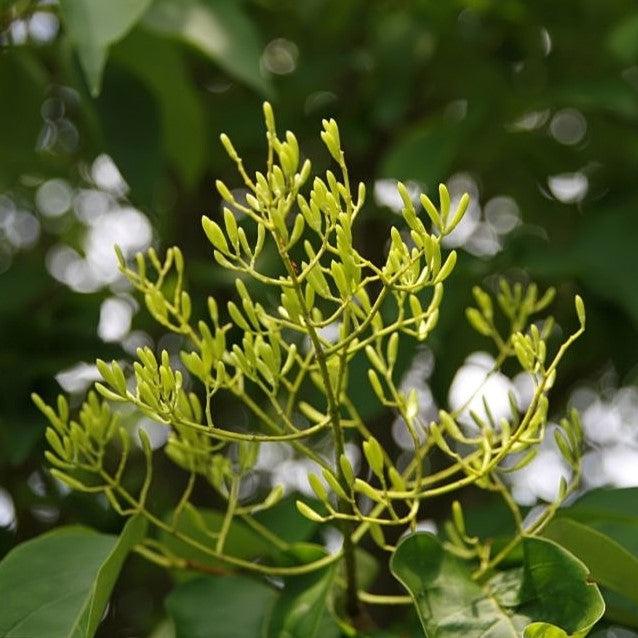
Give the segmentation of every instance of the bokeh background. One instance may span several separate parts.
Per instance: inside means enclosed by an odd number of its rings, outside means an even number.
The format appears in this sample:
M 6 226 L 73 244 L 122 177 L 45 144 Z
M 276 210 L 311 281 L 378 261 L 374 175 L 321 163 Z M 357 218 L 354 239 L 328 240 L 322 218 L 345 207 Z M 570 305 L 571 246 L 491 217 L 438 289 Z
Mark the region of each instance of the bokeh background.
M 461 251 L 437 330 L 428 344 L 403 362 L 406 384 L 418 387 L 424 416 L 441 407 L 459 405 L 484 378 L 491 361 L 487 343 L 471 331 L 463 316 L 475 283 L 494 290 L 498 276 L 558 288 L 553 311 L 562 334 L 574 328 L 573 294 L 582 294 L 588 308 L 588 331 L 566 359 L 552 396 L 557 416 L 568 405 L 582 410 L 587 442 L 584 487 L 638 485 L 638 8 L 631 0 L 451 0 L 447 1 L 317 0 L 141 0 L 122 2 L 0 0 L 0 557 L 17 543 L 60 523 L 76 522 L 116 531 L 122 523 L 100 500 L 68 493 L 48 475 L 42 461 L 44 423 L 28 398 L 33 390 L 50 400 L 62 390 L 77 404 L 96 377 L 95 357 L 130 361 L 140 344 L 177 354 L 181 342 L 152 323 L 117 271 L 112 248 L 115 242 L 127 253 L 180 244 L 189 263 L 189 285 L 194 297 L 233 295 L 232 278 L 216 265 L 198 224 L 201 214 L 220 216 L 220 199 L 212 186 L 218 177 L 233 187 L 239 183 L 217 137 L 227 131 L 250 168 L 261 167 L 265 148 L 260 102 L 271 99 L 281 127 L 293 130 L 318 172 L 329 165 L 318 135 L 322 117 L 336 117 L 354 178 L 368 184 L 368 200 L 356 239 L 372 255 L 382 255 L 399 202 L 394 185 L 397 178 L 434 197 L 439 182 L 445 182 L 453 195 L 472 194 L 470 213 L 447 242 Z M 104 636 L 145 636 L 162 630 L 162 598 L 171 582 L 155 568 L 133 558 L 121 580 L 101 631 Z M 568 473 L 549 437 L 534 462 L 513 477 L 514 498 L 527 507 L 554 497 L 560 477 Z M 307 489 L 304 465 L 282 450 L 262 453 L 257 468 L 262 481 L 285 482 L 290 492 Z M 496 413 L 511 389 L 525 403 L 527 379 L 495 375 L 483 391 Z M 404 440 L 388 415 L 370 407 L 367 417 L 400 455 Z M 132 412 L 125 417 L 131 428 L 146 427 L 158 449 L 164 441 L 162 428 Z M 174 489 L 168 463 L 157 491 L 169 503 Z M 435 526 L 444 507 L 435 505 L 422 525 Z M 352 380 L 353 392 L 368 392 Z

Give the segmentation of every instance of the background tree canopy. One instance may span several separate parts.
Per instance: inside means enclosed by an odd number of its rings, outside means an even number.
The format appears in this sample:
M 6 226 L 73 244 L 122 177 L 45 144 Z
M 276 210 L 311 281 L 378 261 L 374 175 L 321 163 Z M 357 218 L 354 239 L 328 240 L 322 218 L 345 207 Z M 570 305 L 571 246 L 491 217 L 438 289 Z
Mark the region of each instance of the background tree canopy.
M 329 163 L 316 135 L 323 117 L 337 118 L 353 174 L 367 184 L 370 197 L 355 241 L 373 256 L 387 249 L 386 219 L 400 206 L 393 185 L 396 178 L 416 184 L 430 195 L 445 181 L 453 195 L 468 190 L 474 203 L 450 244 L 463 249 L 432 346 L 410 370 L 422 378 L 433 406 L 454 402 L 454 383 L 467 355 L 484 347 L 466 328 L 463 310 L 471 301 L 472 284 L 493 287 L 497 275 L 558 287 L 555 313 L 559 327 L 570 323 L 576 291 L 588 301 L 588 332 L 567 358 L 555 392 L 558 401 L 582 408 L 588 444 L 585 487 L 638 485 L 638 288 L 636 277 L 638 234 L 638 8 L 630 0 L 503 1 L 227 0 L 0 0 L 0 557 L 18 543 L 61 523 L 82 523 L 110 533 L 120 531 L 121 521 L 97 499 L 67 492 L 43 469 L 44 427 L 28 396 L 33 390 L 50 399 L 61 388 L 79 398 L 95 378 L 94 357 L 126 359 L 144 343 L 174 350 L 180 347 L 146 318 L 117 274 L 112 247 L 116 242 L 129 251 L 179 244 L 189 257 L 192 298 L 231 294 L 232 281 L 214 263 L 198 224 L 202 213 L 218 218 L 221 210 L 214 179 L 237 183 L 217 136 L 227 131 L 250 167 L 261 161 L 264 151 L 260 104 L 267 97 L 276 107 L 280 124 L 296 132 L 301 147 L 319 171 Z M 163 598 L 171 584 L 158 570 L 135 558 L 127 565 L 100 636 L 148 635 L 164 622 Z M 546 495 L 542 473 L 556 471 L 549 449 L 544 462 L 517 484 L 519 502 L 529 506 Z M 489 527 L 492 515 L 486 504 L 475 525 Z M 167 468 L 164 491 L 168 503 L 175 490 Z M 129 426 L 153 428 L 132 412 Z M 636 611 L 617 616 L 638 627 Z

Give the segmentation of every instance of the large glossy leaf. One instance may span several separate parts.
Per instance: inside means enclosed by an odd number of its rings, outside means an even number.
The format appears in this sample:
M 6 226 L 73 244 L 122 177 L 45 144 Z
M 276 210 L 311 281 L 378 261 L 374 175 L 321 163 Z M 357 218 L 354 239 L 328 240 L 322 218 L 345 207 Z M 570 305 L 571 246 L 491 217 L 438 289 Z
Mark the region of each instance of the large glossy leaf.
M 622 593 L 638 604 L 638 557 L 627 551 L 624 547 L 607 535 L 591 527 L 568 518 L 560 518 L 551 522 L 544 532 L 544 536 L 556 542 L 576 556 L 586 564 L 595 580 L 602 585 L 617 592 Z M 635 533 L 638 534 L 638 526 Z
M 472 580 L 470 565 L 445 550 L 441 542 L 433 534 L 419 533 L 408 537 L 400 543 L 391 560 L 391 570 L 414 599 L 426 636 L 444 638 L 461 635 L 467 638 L 519 638 L 530 624 L 539 623 L 529 629 L 536 636 L 584 636 L 604 612 L 604 602 L 596 586 L 588 580 L 587 568 L 565 550 L 551 541 L 533 538 L 523 540 L 524 561 L 522 566 L 498 573 L 482 585 Z M 551 624 L 561 628 L 565 633 L 556 633 Z
M 176 638 L 254 638 L 262 635 L 262 629 L 267 612 L 274 602 L 277 594 L 273 588 L 261 581 L 244 576 L 230 575 L 221 577 L 203 577 L 190 580 L 178 586 L 167 598 L 166 606 L 175 624 Z
M 236 0 L 157 0 L 144 19 L 144 25 L 155 32 L 177 39 L 195 48 L 215 62 L 232 76 L 263 92 L 268 91 L 268 83 L 260 71 L 260 63 L 261 49 L 258 35 L 253 24 L 243 11 L 241 3 Z
M 110 46 L 125 36 L 140 18 L 151 4 L 152 0 L 87 0 L 60 0 L 60 7 L 66 29 L 77 51 L 82 68 L 92 95 L 97 96 L 100 91 L 103 71 Z
M 638 556 L 638 488 L 604 488 L 590 491 L 567 508 L 562 508 L 558 513 L 558 518 L 565 517 L 584 524 L 611 538 L 635 556 Z
M 309 574 L 285 578 L 282 591 L 278 592 L 262 580 L 245 576 L 231 575 L 215 577 L 197 577 L 180 584 L 167 599 L 167 608 L 175 624 L 177 638 L 206 637 L 240 638 L 258 636 L 266 638 L 311 638 L 318 636 L 329 638 L 339 635 L 336 625 L 327 611 L 327 601 L 336 572 L 336 565 L 330 566 Z M 325 556 L 325 550 L 321 546 L 309 544 L 296 544 L 278 557 L 282 564 L 294 564 L 315 560 Z
M 6 638 L 88 638 L 94 635 L 124 561 L 131 548 L 143 539 L 147 523 L 141 518 L 131 518 L 119 537 L 102 534 L 80 527 L 61 528 L 18 546 L 7 555 L 0 565 L 0 634 Z
M 631 525 L 638 524 L 638 487 L 630 488 L 602 488 L 589 491 L 569 506 L 561 509 L 557 512 L 558 517 L 564 516 L 596 527 L 610 523 L 625 523 Z
M 317 635 L 325 616 L 326 606 L 326 601 L 334 579 L 336 568 L 334 564 L 320 570 L 304 575 L 286 578 L 284 588 L 277 600 L 268 621 L 266 636 L 270 638 L 313 638 Z M 325 555 L 325 550 L 318 546 L 305 546 L 302 554 L 294 557 L 305 562 L 318 559 Z
M 638 488 L 600 488 L 587 493 L 568 507 L 559 510 L 554 524 L 565 518 L 585 526 L 591 530 L 590 534 L 600 533 L 606 541 L 599 550 L 614 543 L 633 557 L 621 565 L 603 563 L 596 566 L 612 573 L 606 575 L 606 579 L 621 578 L 620 574 L 629 575 L 624 567 L 634 565 L 638 552 Z M 638 629 L 638 607 L 636 603 L 636 585 L 619 589 L 601 580 L 602 585 L 608 585 L 603 591 L 607 609 L 605 617 Z M 596 551 L 578 555 L 599 579 L 602 574 L 596 572 L 594 563 L 598 563 L 599 547 Z M 575 547 L 573 552 L 578 554 Z

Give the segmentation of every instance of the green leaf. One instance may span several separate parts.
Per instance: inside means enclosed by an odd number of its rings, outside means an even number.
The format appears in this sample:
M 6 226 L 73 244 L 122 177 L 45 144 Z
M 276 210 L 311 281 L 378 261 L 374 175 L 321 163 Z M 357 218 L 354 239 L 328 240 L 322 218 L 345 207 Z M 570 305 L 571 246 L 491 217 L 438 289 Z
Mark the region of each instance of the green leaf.
M 557 514 L 558 521 L 565 517 L 582 524 L 602 534 L 613 542 L 617 543 L 635 557 L 638 557 L 638 488 L 600 488 L 587 493 L 568 507 L 560 509 Z M 605 617 L 626 625 L 638 628 L 638 610 L 635 603 L 631 598 L 632 590 L 626 589 L 619 593 L 602 589 L 607 608 Z M 588 559 L 580 555 L 581 560 L 589 565 Z
M 569 506 L 559 509 L 556 516 L 565 516 L 571 519 L 579 521 L 598 528 L 602 525 L 615 523 L 619 524 L 638 525 L 638 487 L 630 488 L 601 488 L 589 491 Z
M 638 638 L 638 634 L 626 628 L 617 626 L 608 626 L 597 630 L 589 636 L 592 638 Z
M 638 630 L 638 609 L 635 603 L 627 598 L 614 592 L 603 589 L 603 594 L 606 606 L 605 619 L 611 622 L 615 622 Z
M 569 245 L 558 245 L 551 249 L 531 255 L 525 260 L 535 276 L 554 277 L 574 276 L 586 284 L 588 289 L 594 292 L 603 299 L 616 303 L 623 308 L 633 320 L 634 326 L 638 326 L 638 290 L 632 270 L 635 260 L 635 247 L 638 241 L 638 227 L 634 222 L 634 204 L 622 209 L 600 209 L 595 219 L 587 217 L 580 226 L 578 232 L 570 238 Z M 613 255 L 613 259 L 604 258 L 605 255 Z M 610 281 L 614 282 L 613 286 L 608 285 Z M 636 103 L 632 95 L 632 104 Z
M 552 521 L 544 532 L 544 536 L 556 542 L 576 556 L 587 565 L 594 579 L 600 584 L 624 595 L 638 604 L 638 557 L 632 554 L 617 542 L 605 534 L 582 523 L 563 517 Z M 634 532 L 638 534 L 638 525 Z
M 278 550 L 261 536 L 239 520 L 233 519 L 224 547 L 224 553 L 238 558 L 251 559 L 263 557 L 268 557 L 272 560 L 278 554 Z M 218 532 L 222 526 L 224 515 L 220 512 L 192 507 L 187 504 L 180 517 L 176 529 L 213 550 L 215 546 L 215 540 L 204 531 L 202 524 L 212 533 Z M 197 562 L 212 567 L 223 567 L 227 565 L 204 552 L 188 545 L 163 530 L 160 534 L 160 539 L 170 551 L 183 558 Z M 167 522 L 172 521 L 169 515 Z
M 132 199 L 148 205 L 152 204 L 160 179 L 162 164 L 162 130 L 159 109 L 154 96 L 138 78 L 121 67 L 109 68 L 104 78 L 104 90 L 101 96 L 97 99 L 96 104 L 102 127 L 104 149 L 110 154 L 125 180 L 130 185 Z
M 585 524 L 613 539 L 634 555 L 638 557 L 638 488 L 602 488 L 589 492 L 568 507 L 558 510 L 558 517 L 566 517 Z
M 152 631 L 148 638 L 176 638 L 175 626 L 171 618 L 166 617 L 157 624 Z
M 284 589 L 275 604 L 269 619 L 266 635 L 270 638 L 312 638 L 318 635 L 318 631 L 324 619 L 327 598 L 335 576 L 335 564 L 309 574 L 286 578 Z M 297 556 L 305 562 L 318 559 L 327 554 L 323 548 L 317 546 L 312 548 L 312 552 L 304 551 L 302 556 Z
M 332 565 L 310 574 L 286 578 L 283 591 L 279 594 L 260 580 L 232 575 L 216 577 L 195 577 L 179 585 L 167 602 L 169 613 L 175 622 L 177 638 L 204 636 L 238 638 L 258 636 L 284 638 L 321 636 L 327 638 L 335 633 L 334 623 L 326 612 L 327 600 L 336 572 L 336 565 Z M 278 553 L 279 563 L 290 565 L 313 561 L 325 556 L 325 549 L 319 545 L 300 543 L 291 546 L 288 551 Z M 246 556 L 253 556 L 255 551 L 246 551 Z M 231 527 L 230 543 L 233 532 Z
M 174 38 L 193 47 L 215 62 L 233 77 L 264 93 L 269 93 L 269 84 L 260 71 L 261 48 L 259 38 L 254 26 L 241 7 L 241 3 L 236 0 L 157 0 L 144 18 L 144 25 L 157 33 Z
M 264 620 L 277 595 L 273 589 L 262 581 L 252 579 L 245 576 L 230 575 L 222 577 L 203 577 L 190 580 L 178 586 L 168 597 L 166 601 L 167 609 L 175 624 L 176 638 L 254 638 L 261 635 Z
M 467 638 L 487 638 L 520 637 L 530 623 L 547 623 L 561 627 L 572 636 L 584 636 L 604 612 L 603 600 L 596 586 L 588 581 L 588 571 L 584 565 L 555 543 L 543 539 L 529 538 L 523 540 L 524 561 L 522 566 L 498 573 L 482 585 L 472 580 L 470 565 L 445 550 L 441 542 L 433 534 L 421 533 L 409 536 L 401 542 L 391 559 L 391 571 L 413 597 L 426 635 L 444 638 L 461 635 Z M 544 626 L 545 635 L 562 636 Z M 540 625 L 529 629 L 540 637 Z
M 189 75 L 181 52 L 176 44 L 140 29 L 136 29 L 126 38 L 114 47 L 111 56 L 129 71 L 136 75 L 153 94 L 160 110 L 164 143 L 164 153 L 185 184 L 190 187 L 194 186 L 205 168 L 207 144 L 207 135 L 203 105 L 192 79 Z
M 298 496 L 294 494 L 288 496 L 283 499 L 273 507 L 255 514 L 255 519 L 286 542 L 293 543 L 309 540 L 314 534 L 318 528 L 317 524 L 304 517 L 299 515 L 298 511 L 295 505 Z M 310 499 L 306 499 L 313 508 L 318 502 Z
M 31 52 L 24 47 L 4 47 L 0 69 L 0 88 L 2 95 L 0 102 L 0 174 L 0 190 L 14 185 L 13 180 L 25 169 L 33 169 L 33 165 L 36 160 L 35 153 L 39 133 L 43 125 L 40 109 L 46 94 L 48 80 L 45 70 Z
M 100 93 L 103 71 L 110 46 L 125 36 L 144 13 L 153 0 L 110 0 L 106 3 L 102 0 L 60 0 L 60 7 L 63 20 L 70 38 L 75 47 L 91 93 L 95 97 Z
M 532 623 L 525 629 L 524 638 L 569 638 L 569 635 L 563 630 L 553 625 L 546 623 Z
M 638 13 L 631 13 L 622 19 L 611 31 L 608 38 L 608 45 L 612 52 L 621 60 L 626 63 L 634 62 L 638 56 Z
M 415 179 L 432 188 L 449 173 L 451 165 L 456 155 L 462 139 L 462 127 L 456 122 L 452 123 L 444 119 L 432 119 L 414 129 L 401 139 L 389 152 L 384 159 L 382 166 L 382 175 L 390 175 L 399 179 Z
M 119 537 L 102 534 L 80 527 L 61 528 L 19 545 L 10 552 L 0 564 L 0 635 L 6 638 L 41 638 L 81 638 L 93 636 L 100 622 L 111 592 L 126 557 L 131 548 L 143 539 L 146 531 L 146 520 L 135 517 L 128 521 Z

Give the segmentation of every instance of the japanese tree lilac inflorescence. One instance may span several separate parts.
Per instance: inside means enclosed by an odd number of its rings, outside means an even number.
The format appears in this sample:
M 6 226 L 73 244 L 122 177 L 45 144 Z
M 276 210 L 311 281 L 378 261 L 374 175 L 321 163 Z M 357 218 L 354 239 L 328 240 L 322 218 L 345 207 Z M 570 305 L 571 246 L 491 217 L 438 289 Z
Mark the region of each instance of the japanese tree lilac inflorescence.
M 502 282 L 495 297 L 475 287 L 476 306 L 466 310 L 470 326 L 492 341 L 497 353 L 490 378 L 509 360 L 524 369 L 533 381 L 533 397 L 523 411 L 511 396 L 511 418 L 495 421 L 486 403 L 483 417 L 471 411 L 473 428 L 458 419 L 474 397 L 456 412 L 441 411 L 436 422 L 423 422 L 416 389 L 401 388 L 396 368 L 402 341 L 424 342 L 435 328 L 446 285 L 457 261 L 457 252 L 444 253 L 442 241 L 461 221 L 470 201 L 465 194 L 454 208 L 445 185 L 440 185 L 438 207 L 425 194 L 419 197 L 426 216 L 420 216 L 404 184 L 397 184 L 403 204 L 401 229 L 391 226 L 387 257 L 371 261 L 357 249 L 355 224 L 365 204 L 365 185 L 352 186 L 335 120 L 324 120 L 321 137 L 336 166 L 322 177 L 312 176 L 310 160 L 303 160 L 294 134 L 278 135 L 270 104 L 264 104 L 268 153 L 264 171 L 250 174 L 226 134 L 220 140 L 239 173 L 245 191 L 232 190 L 219 180 L 216 186 L 226 205 L 219 219 L 201 218 L 217 266 L 236 274 L 236 296 L 222 311 L 214 297 L 207 300 L 207 317 L 193 318 L 191 297 L 185 289 L 185 264 L 180 248 L 172 247 L 162 258 L 152 249 L 128 264 L 118 251 L 121 271 L 143 297 L 150 314 L 165 328 L 185 338 L 181 361 L 193 380 L 186 389 L 183 376 L 165 350 L 157 355 L 149 348 L 140 348 L 131 370 L 117 362 L 96 362 L 102 378 L 74 418 L 63 396 L 54 408 L 33 397 L 49 421 L 46 455 L 52 474 L 74 490 L 103 494 L 121 515 L 140 514 L 162 532 L 232 568 L 276 576 L 304 574 L 343 560 L 343 610 L 353 616 L 359 603 L 394 602 L 394 598 L 363 592 L 356 581 L 355 548 L 367 534 L 384 550 L 394 551 L 389 528 L 413 530 L 429 499 L 473 485 L 502 494 L 518 526 L 518 534 L 499 552 L 467 534 L 461 505 L 455 500 L 446 529 L 448 550 L 476 562 L 476 579 L 493 569 L 523 537 L 538 534 L 579 479 L 581 438 L 578 414 L 570 413 L 555 434 L 560 449 L 573 470 L 573 482 L 560 485 L 559 495 L 532 524 L 526 526 L 507 488 L 507 475 L 529 463 L 542 440 L 548 416 L 548 394 L 564 351 L 584 331 L 585 313 L 579 296 L 575 304 L 580 327 L 551 355 L 547 345 L 553 321 L 529 322 L 551 303 L 553 291 L 540 295 L 536 287 Z M 259 443 L 286 444 L 319 468 L 307 477 L 316 501 L 297 500 L 298 514 L 318 523 L 337 526 L 345 538 L 341 550 L 309 562 L 283 565 L 237 557 L 225 549 L 232 520 L 240 518 L 279 547 L 287 544 L 255 520 L 254 513 L 274 506 L 284 494 L 281 486 L 248 501 L 240 498 L 242 484 L 256 462 Z M 170 430 L 164 453 L 186 473 L 184 491 L 169 520 L 150 510 L 148 497 L 153 485 L 153 450 L 143 429 L 138 434 L 146 466 L 144 480 L 134 489 L 125 481 L 131 457 L 131 434 L 119 421 L 119 403 L 129 404 Z M 398 468 L 392 453 L 381 445 L 348 393 L 352 360 L 363 357 L 368 361 L 367 380 L 376 399 L 402 421 L 413 444 L 410 462 Z M 194 485 L 207 484 L 227 503 L 221 527 L 210 530 L 191 502 Z M 171 568 L 199 568 L 150 536 L 136 549 L 148 559 Z M 216 399 L 226 393 L 244 404 L 251 416 L 248 429 L 221 420 L 215 412 Z M 178 523 L 187 509 L 211 542 L 205 543 L 184 531 Z M 359 445 L 366 466 L 356 473 L 346 453 L 346 443 Z M 435 474 L 424 471 L 426 456 L 436 452 L 449 462 Z M 277 256 L 279 270 L 262 267 L 263 255 Z M 331 441 L 331 455 L 315 444 L 327 434 Z M 336 337 L 328 339 L 325 328 L 336 327 Z

